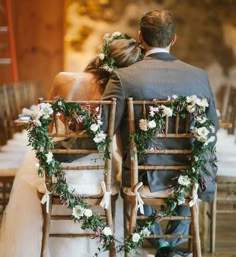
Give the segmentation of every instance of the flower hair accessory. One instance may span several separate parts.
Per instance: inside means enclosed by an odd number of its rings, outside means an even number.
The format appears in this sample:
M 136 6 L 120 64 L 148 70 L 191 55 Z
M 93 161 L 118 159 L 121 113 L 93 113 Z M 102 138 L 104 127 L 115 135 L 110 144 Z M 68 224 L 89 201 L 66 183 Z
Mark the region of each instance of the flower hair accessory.
M 118 68 L 118 66 L 115 59 L 113 58 L 112 57 L 110 51 L 110 45 L 113 41 L 121 39 L 131 39 L 131 37 L 126 34 L 123 34 L 119 32 L 115 32 L 111 35 L 108 33 L 105 34 L 103 38 L 102 50 L 101 53 L 98 54 L 98 58 L 100 59 L 101 63 L 100 69 L 101 68 L 111 73 L 113 70 Z M 142 56 L 140 56 L 139 60 L 141 60 Z M 137 44 L 139 44 L 138 41 Z

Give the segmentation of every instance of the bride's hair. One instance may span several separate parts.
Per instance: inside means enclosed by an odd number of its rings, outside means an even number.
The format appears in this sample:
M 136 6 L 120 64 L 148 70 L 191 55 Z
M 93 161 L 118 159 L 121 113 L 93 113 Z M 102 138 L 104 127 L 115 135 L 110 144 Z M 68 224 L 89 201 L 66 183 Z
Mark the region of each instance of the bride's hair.
M 110 37 L 104 37 L 102 48 L 102 52 L 92 59 L 87 66 L 84 71 L 94 74 L 100 85 L 104 88 L 107 83 L 111 73 L 115 69 L 125 67 L 135 63 L 135 62 L 140 61 L 143 57 L 143 50 L 141 47 L 140 43 L 125 34 L 121 34 L 116 32 Z

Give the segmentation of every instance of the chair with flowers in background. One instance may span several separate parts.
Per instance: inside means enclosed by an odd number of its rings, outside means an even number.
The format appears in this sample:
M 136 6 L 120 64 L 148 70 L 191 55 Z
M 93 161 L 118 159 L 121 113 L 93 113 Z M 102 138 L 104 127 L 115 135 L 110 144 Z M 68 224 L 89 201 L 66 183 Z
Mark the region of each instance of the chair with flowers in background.
M 190 243 L 187 246 L 188 250 L 192 250 L 195 257 L 202 257 L 199 230 L 198 201 L 198 193 L 206 184 L 206 179 L 209 175 L 204 166 L 207 161 L 207 151 L 215 151 L 211 145 L 216 137 L 210 135 L 211 130 L 214 131 L 214 127 L 211 121 L 206 118 L 206 109 L 207 103 L 206 99 L 199 99 L 195 96 L 187 97 L 178 96 L 168 100 L 138 100 L 128 99 L 128 111 L 130 142 L 130 172 L 131 174 L 130 187 L 124 187 L 122 191 L 124 202 L 124 216 L 126 244 L 125 246 L 126 256 L 134 249 L 143 245 L 144 239 L 184 239 Z M 182 220 L 190 224 L 189 234 L 155 234 L 151 233 L 152 228 L 156 223 L 163 224 Z M 169 183 L 164 191 L 151 192 L 148 183 L 142 182 L 143 174 L 153 171 L 163 173 L 164 170 L 169 178 Z M 190 207 L 190 216 L 186 216 L 176 215 L 176 209 L 182 205 L 186 205 Z M 153 206 L 155 210 L 150 216 L 144 215 L 144 205 Z M 196 99 L 194 107 L 189 103 L 194 99 Z
M 116 183 L 112 177 L 112 142 L 114 130 L 114 122 L 116 103 L 115 99 L 108 101 L 79 101 L 69 102 L 60 98 L 55 101 L 41 102 L 39 105 L 40 115 L 33 115 L 27 128 L 29 137 L 29 141 L 31 145 L 36 152 L 36 156 L 38 160 L 38 171 L 40 175 L 45 177 L 45 182 L 38 190 L 41 201 L 44 218 L 42 246 L 41 257 L 47 256 L 49 237 L 82 237 L 95 238 L 99 242 L 98 251 L 109 251 L 109 256 L 115 256 L 114 241 L 114 221 L 113 221 L 115 201 L 118 195 L 118 191 Z M 71 219 L 81 224 L 81 230 L 75 233 L 62 232 L 58 233 L 50 233 L 50 221 L 67 220 Z M 107 135 L 102 130 L 102 124 L 101 117 L 102 111 L 105 106 L 109 108 L 108 127 Z M 63 205 L 71 209 L 68 215 L 53 213 L 52 208 Z

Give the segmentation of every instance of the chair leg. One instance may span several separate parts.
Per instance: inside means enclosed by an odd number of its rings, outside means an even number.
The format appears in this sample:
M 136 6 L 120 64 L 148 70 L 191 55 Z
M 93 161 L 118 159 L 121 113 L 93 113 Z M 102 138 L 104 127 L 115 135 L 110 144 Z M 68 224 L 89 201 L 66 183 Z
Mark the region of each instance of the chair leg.
M 129 236 L 130 235 L 132 234 L 134 229 L 135 229 L 137 217 L 136 203 L 136 199 L 132 199 L 131 205 L 130 216 L 129 232 Z
M 199 207 L 200 215 L 200 228 L 201 244 L 201 248 L 203 253 L 206 252 L 208 239 L 209 229 L 209 217 L 208 213 L 209 205 L 207 202 L 202 202 Z
M 51 196 L 50 199 L 50 206 L 49 211 L 47 214 L 46 207 L 46 203 L 42 205 L 43 223 L 42 240 L 41 249 L 41 253 L 40 257 L 46 257 L 47 255 L 47 251 L 49 239 L 50 228 L 51 210 Z
M 128 212 L 129 210 L 129 203 L 124 197 L 123 202 L 123 212 L 124 228 L 124 237 L 125 239 L 128 235 L 129 220 L 129 216 L 130 216 Z M 129 257 L 129 254 L 125 252 L 124 253 L 124 257 Z
M 193 226 L 192 225 L 193 245 L 193 256 L 196 257 L 202 257 L 201 248 L 200 234 L 199 229 L 199 217 L 198 208 L 198 204 L 194 204 L 192 208 L 191 209 L 192 220 Z
M 213 201 L 211 204 L 211 224 L 210 228 L 211 232 L 210 237 L 210 251 L 211 253 L 215 253 L 216 236 L 216 217 L 217 201 L 217 186 L 216 189 Z

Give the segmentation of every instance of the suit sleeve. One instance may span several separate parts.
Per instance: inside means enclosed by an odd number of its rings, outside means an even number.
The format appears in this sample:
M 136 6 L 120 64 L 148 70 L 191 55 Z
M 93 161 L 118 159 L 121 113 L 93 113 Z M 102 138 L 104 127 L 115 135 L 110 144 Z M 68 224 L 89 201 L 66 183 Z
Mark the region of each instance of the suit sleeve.
M 115 128 L 114 132 L 116 132 L 122 121 L 122 117 L 123 118 L 126 106 L 126 99 L 122 85 L 119 75 L 117 71 L 115 71 L 111 76 L 105 89 L 104 94 L 102 99 L 105 100 L 109 100 L 112 98 L 116 98 L 117 102 L 116 110 L 115 123 Z M 106 109 L 104 111 L 103 118 L 104 116 L 103 122 L 104 120 L 104 128 L 106 131 L 107 125 L 107 117 L 108 113 Z

